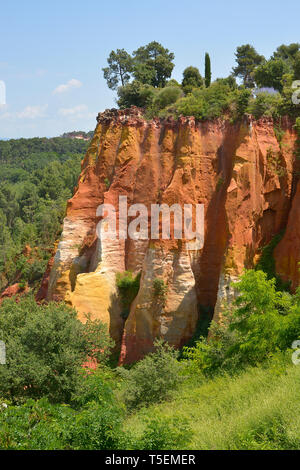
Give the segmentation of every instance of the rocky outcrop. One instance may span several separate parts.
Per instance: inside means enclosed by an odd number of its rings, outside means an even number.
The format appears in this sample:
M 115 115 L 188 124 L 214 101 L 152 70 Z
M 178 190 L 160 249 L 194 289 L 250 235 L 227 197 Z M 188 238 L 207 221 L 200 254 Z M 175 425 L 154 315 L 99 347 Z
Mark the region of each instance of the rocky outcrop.
M 98 115 L 96 129 L 82 166 L 82 170 L 74 196 L 68 203 L 62 236 L 53 261 L 48 284 L 46 299 L 62 299 L 76 308 L 81 319 L 88 313 L 108 324 L 113 338 L 121 348 L 121 363 L 135 361 L 151 350 L 155 337 L 162 337 L 177 348 L 192 337 L 203 311 L 212 311 L 216 305 L 216 318 L 222 308 L 222 300 L 234 296 L 230 284 L 245 268 L 254 266 L 262 247 L 287 225 L 295 182 L 293 178 L 295 137 L 292 124 L 287 121 L 282 123 L 284 135 L 280 144 L 276 137 L 272 120 L 253 121 L 250 116 L 235 125 L 227 121 L 196 122 L 193 117 L 146 121 L 138 108 L 129 110 L 110 110 Z M 119 221 L 118 203 L 120 195 L 127 196 L 128 205 L 143 203 L 150 210 L 151 204 L 204 204 L 205 218 L 204 246 L 190 250 L 186 239 L 155 240 L 107 239 L 103 236 L 97 237 L 96 228 L 100 219 L 95 215 L 99 204 L 113 204 L 117 210 L 116 214 Z M 124 319 L 116 285 L 116 273 L 129 270 L 136 274 L 141 272 L 140 289 L 131 306 L 128 318 Z M 154 288 L 157 278 L 163 286 L 162 296 L 158 296 Z M 283 273 L 290 274 L 283 266 Z M 129 215 L 128 224 L 133 220 Z

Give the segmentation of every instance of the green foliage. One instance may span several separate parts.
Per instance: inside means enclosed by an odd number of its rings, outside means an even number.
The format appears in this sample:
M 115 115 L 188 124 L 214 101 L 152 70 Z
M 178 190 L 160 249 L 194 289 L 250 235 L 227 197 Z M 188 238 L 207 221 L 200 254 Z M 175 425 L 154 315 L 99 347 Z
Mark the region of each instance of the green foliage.
M 251 94 L 250 90 L 245 88 L 243 88 L 239 90 L 236 90 L 235 95 L 235 99 L 234 101 L 236 108 L 235 112 L 233 113 L 236 117 L 237 118 L 241 118 L 246 112 L 247 111 Z
M 119 406 L 103 400 L 99 402 L 93 401 L 76 411 L 67 405 L 52 405 L 45 397 L 37 401 L 29 400 L 21 406 L 11 406 L 0 411 L 0 449 L 13 450 L 53 450 L 57 449 L 64 450 L 88 450 L 115 449 L 120 446 L 121 425 L 123 420 L 122 411 Z
M 298 43 L 292 43 L 288 45 L 286 45 L 282 44 L 281 46 L 277 47 L 277 48 L 273 55 L 273 58 L 278 59 L 282 59 L 287 62 L 289 63 L 293 63 L 298 53 L 300 48 L 300 44 Z
M 154 87 L 165 87 L 168 78 L 170 78 L 174 65 L 173 61 L 175 55 L 156 41 L 152 41 L 147 45 L 139 48 L 133 52 L 134 62 L 134 72 L 133 72 L 135 79 L 144 84 L 152 85 Z
M 154 99 L 154 106 L 156 106 L 159 110 L 164 108 L 170 105 L 175 103 L 180 97 L 182 94 L 181 88 L 178 86 L 167 86 L 167 87 L 160 89 L 158 93 L 156 95 Z
M 265 450 L 272 449 L 299 449 L 300 443 L 300 418 L 298 400 L 298 394 L 300 375 L 300 368 L 291 364 L 290 353 L 286 355 L 279 354 L 260 366 L 249 367 L 235 375 L 225 373 L 209 379 L 198 379 L 196 374 L 187 379 L 173 396 L 172 400 L 158 404 L 154 404 L 146 410 L 142 409 L 127 418 L 125 425 L 125 434 L 134 429 L 139 436 L 143 435 L 145 418 L 150 419 L 154 416 L 162 420 L 180 417 L 187 420 L 191 430 L 187 432 L 190 437 L 188 442 L 182 445 L 181 449 L 209 450 L 214 449 L 222 450 L 229 449 Z M 279 366 L 275 368 L 274 360 Z M 179 448 L 175 444 L 172 448 Z
M 133 301 L 137 295 L 139 290 L 141 273 L 140 273 L 135 276 L 130 271 L 126 271 L 123 273 L 117 273 L 116 278 L 116 283 L 120 297 L 122 307 L 122 311 L 121 316 L 125 319 L 127 318 L 130 312 L 130 307 Z
M 219 177 L 216 185 L 216 191 L 219 191 L 223 185 L 224 183 L 224 179 L 221 175 L 221 177 Z
M 258 119 L 265 115 L 265 116 L 269 116 L 275 119 L 279 117 L 279 108 L 282 102 L 281 95 L 278 93 L 272 94 L 264 92 L 259 92 L 255 99 L 251 99 L 249 105 L 248 109 L 251 114 L 253 114 L 256 119 Z
M 80 381 L 79 369 L 87 357 L 94 358 L 105 363 L 113 343 L 109 338 L 106 326 L 99 321 L 91 321 L 88 317 L 85 325 L 76 318 L 76 312 L 64 304 L 50 303 L 44 306 L 38 306 L 32 297 L 23 297 L 18 304 L 14 299 L 5 300 L 0 307 L 0 336 L 6 345 L 7 364 L 0 366 L 0 396 L 15 401 L 22 401 L 25 397 L 36 398 L 47 396 L 51 402 L 69 401 Z
M 228 78 L 218 78 L 211 84 L 211 67 L 209 54 L 205 53 L 205 77 L 204 81 L 197 67 L 189 66 L 184 70 L 181 88 L 175 80 L 168 80 L 172 73 L 174 55 L 155 41 L 134 51 L 132 75 L 135 79 L 130 83 L 124 81 L 124 85 L 118 88 L 118 104 L 120 108 L 127 108 L 133 105 L 144 108 L 144 115 L 147 120 L 155 117 L 166 118 L 170 116 L 193 116 L 199 120 L 213 119 L 221 117 L 229 118 L 232 123 L 238 120 L 246 113 L 253 114 L 256 119 L 265 116 L 272 117 L 276 122 L 283 116 L 299 117 L 299 108 L 292 103 L 292 83 L 300 74 L 300 57 L 299 44 L 281 45 L 267 62 L 249 43 L 238 47 L 235 54 L 237 65 L 233 68 L 233 72 Z M 262 88 L 270 87 L 276 89 L 279 93 L 258 92 L 256 96 L 252 95 L 250 88 L 255 88 L 255 83 Z M 243 85 L 238 87 L 235 77 L 242 79 Z M 186 96 L 181 96 L 180 87 Z
M 137 363 L 129 370 L 119 368 L 119 372 L 125 381 L 123 393 L 124 400 L 129 409 L 131 409 L 166 399 L 171 391 L 175 389 L 178 385 L 180 380 L 180 365 L 177 360 L 178 354 L 172 347 L 160 340 L 156 340 L 154 344 L 155 351 L 149 354 L 142 360 Z
M 237 296 L 230 311 L 222 312 L 222 321 L 217 324 L 213 321 L 210 328 L 209 339 L 201 338 L 194 348 L 185 348 L 184 355 L 188 360 L 188 365 L 191 370 L 198 370 L 205 374 L 212 374 L 225 369 L 227 370 L 236 371 L 248 364 L 255 365 L 268 358 L 278 350 L 284 351 L 291 346 L 292 341 L 300 337 L 300 305 L 298 295 L 292 296 L 286 292 L 276 290 L 275 279 L 268 279 L 267 274 L 262 271 L 248 270 L 234 286 Z
M 108 64 L 108 67 L 102 69 L 105 80 L 106 79 L 108 87 L 112 89 L 117 89 L 120 81 L 122 86 L 129 82 L 131 72 L 133 71 L 133 58 L 123 49 L 118 49 L 115 51 L 111 51 L 111 52 L 107 60 Z
M 268 147 L 266 156 L 267 160 L 267 168 L 270 172 L 275 174 L 279 177 L 283 177 L 286 173 L 286 168 L 283 166 L 282 161 L 282 157 L 281 152 L 274 151 L 272 147 Z
M 183 74 L 182 87 L 185 93 L 186 94 L 191 93 L 194 88 L 198 88 L 203 86 L 203 79 L 200 73 L 198 68 L 192 66 L 188 66 L 183 72 Z
M 207 119 L 219 117 L 228 110 L 231 98 L 231 94 L 232 90 L 228 84 L 221 81 L 215 81 L 209 88 L 195 89 L 187 96 L 178 100 L 176 106 L 177 110 L 177 114 L 181 114 L 187 116 L 193 116 L 198 119 Z
M 157 297 L 164 297 L 166 293 L 167 287 L 164 282 L 163 279 L 155 278 L 153 282 L 153 286 L 154 296 Z
M 208 87 L 210 86 L 211 82 L 211 62 L 210 57 L 208 53 L 206 53 L 205 56 L 205 86 Z
M 293 66 L 294 76 L 295 81 L 296 80 L 300 80 L 300 51 L 296 53 L 294 64 Z
M 32 287 L 40 280 L 50 255 L 53 244 L 61 232 L 61 226 L 65 211 L 67 199 L 71 197 L 80 172 L 80 164 L 88 143 L 82 140 L 65 138 L 35 138 L 4 141 L 0 141 L 0 271 L 0 292 L 10 283 L 20 282 L 29 282 Z M 24 252 L 26 246 L 31 248 L 25 256 Z
M 254 79 L 253 75 L 256 67 L 264 62 L 264 57 L 258 54 L 255 49 L 252 45 L 247 44 L 237 47 L 235 55 L 236 57 L 237 66 L 233 68 L 233 72 L 235 76 L 241 78 L 245 87 L 248 88 L 254 88 Z
M 296 148 L 296 156 L 299 160 L 300 158 L 300 118 L 299 116 L 296 120 L 294 127 L 297 135 Z
M 104 179 L 104 183 L 105 185 L 107 190 L 108 190 L 110 186 L 110 182 L 108 178 L 106 178 Z
M 275 279 L 276 285 L 276 289 L 282 291 L 289 290 L 289 283 L 283 282 L 280 277 L 276 273 L 275 260 L 273 254 L 276 247 L 281 240 L 283 236 L 283 232 L 278 233 L 280 234 L 275 235 L 272 239 L 267 245 L 263 247 L 261 251 L 261 255 L 255 267 L 256 270 L 262 271 L 266 274 L 268 279 Z
M 141 438 L 134 446 L 135 449 L 155 450 L 161 450 L 180 449 L 185 448 L 192 436 L 192 432 L 187 420 L 182 418 L 177 417 L 167 418 L 156 417 L 148 420 L 147 425 Z
M 135 80 L 122 87 L 118 88 L 118 96 L 119 98 L 117 102 L 120 108 L 127 108 L 133 105 L 140 107 L 145 107 L 152 104 L 155 95 L 155 91 L 153 87 L 147 84 L 143 84 L 137 80 Z
M 285 132 L 281 127 L 280 125 L 275 125 L 274 128 L 274 133 L 279 144 L 280 148 L 281 148 L 282 142 L 282 140 L 285 134 Z
M 285 74 L 289 73 L 290 68 L 286 62 L 282 59 L 272 59 L 257 67 L 254 73 L 254 79 L 258 86 L 263 87 L 271 87 L 281 92 L 283 88 L 283 85 L 282 81 Z

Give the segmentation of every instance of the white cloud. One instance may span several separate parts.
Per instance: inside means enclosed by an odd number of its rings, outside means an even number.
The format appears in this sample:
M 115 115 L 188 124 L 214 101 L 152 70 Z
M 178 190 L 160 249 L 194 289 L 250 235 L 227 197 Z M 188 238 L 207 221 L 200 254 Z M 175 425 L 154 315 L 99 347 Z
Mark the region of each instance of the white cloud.
M 70 90 L 71 89 L 78 88 L 82 86 L 82 84 L 79 80 L 75 79 L 70 79 L 66 84 L 62 84 L 58 86 L 54 89 L 53 94 L 58 94 L 66 92 Z
M 16 113 L 16 117 L 19 119 L 34 119 L 38 117 L 42 117 L 45 116 L 45 112 L 48 106 L 47 104 L 45 105 L 39 106 L 28 106 L 23 110 L 19 112 Z
M 89 112 L 87 106 L 83 104 L 68 108 L 61 108 L 58 110 L 58 114 L 64 117 L 67 117 L 73 119 L 84 118 L 86 119 L 95 117 L 97 113 L 95 112 Z
M 47 104 L 45 105 L 29 106 L 25 107 L 22 111 L 16 112 L 6 112 L 2 114 L 0 114 L 0 119 L 33 119 L 43 117 L 45 116 L 46 108 L 47 110 L 48 106 Z
M 88 109 L 86 105 L 80 105 L 70 108 L 60 108 L 58 111 L 59 114 L 63 116 L 77 115 L 83 113 L 87 112 Z

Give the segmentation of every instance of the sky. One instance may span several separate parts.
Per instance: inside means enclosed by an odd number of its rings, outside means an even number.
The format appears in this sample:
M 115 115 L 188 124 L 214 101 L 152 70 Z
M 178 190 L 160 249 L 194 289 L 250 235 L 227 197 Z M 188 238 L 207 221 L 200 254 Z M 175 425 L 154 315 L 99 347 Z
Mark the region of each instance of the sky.
M 198 67 L 204 74 L 204 56 L 207 51 L 211 57 L 213 78 L 228 76 L 234 64 L 236 46 L 251 43 L 267 59 L 280 44 L 300 41 L 299 27 L 300 9 L 300 0 L 247 1 L 201 0 L 113 0 L 15 0 L 11 2 L 1 0 L 0 5 L 0 103 L 4 82 L 6 90 L 6 105 L 0 105 L 0 139 L 42 136 L 57 136 L 72 130 L 90 131 L 95 128 L 97 113 L 111 107 L 116 107 L 116 93 L 108 89 L 101 70 L 107 65 L 106 60 L 111 50 L 122 48 L 131 53 L 139 47 L 154 40 L 159 42 L 175 54 L 175 66 L 172 77 L 181 82 L 183 69 L 191 65 Z

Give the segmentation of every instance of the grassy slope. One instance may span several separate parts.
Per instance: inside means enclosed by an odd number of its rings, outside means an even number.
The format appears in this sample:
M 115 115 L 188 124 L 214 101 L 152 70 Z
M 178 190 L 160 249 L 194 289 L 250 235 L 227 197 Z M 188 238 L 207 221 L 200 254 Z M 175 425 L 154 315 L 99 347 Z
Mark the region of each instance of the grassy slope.
M 234 377 L 225 376 L 216 378 L 203 383 L 194 383 L 189 380 L 174 393 L 171 401 L 162 403 L 139 411 L 129 417 L 126 423 L 126 429 L 131 430 L 135 429 L 137 435 L 141 434 L 145 421 L 145 417 L 159 416 L 164 417 L 178 416 L 186 418 L 193 432 L 188 448 L 193 449 L 300 449 L 300 416 L 299 401 L 300 379 L 300 366 L 293 366 L 290 361 L 285 365 L 274 363 L 270 366 L 252 368 Z

